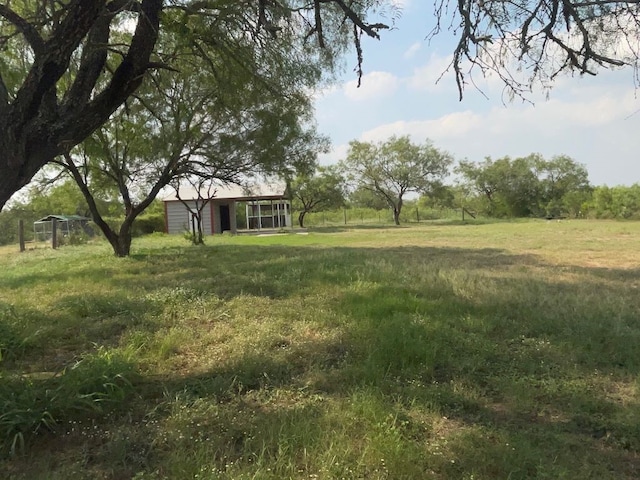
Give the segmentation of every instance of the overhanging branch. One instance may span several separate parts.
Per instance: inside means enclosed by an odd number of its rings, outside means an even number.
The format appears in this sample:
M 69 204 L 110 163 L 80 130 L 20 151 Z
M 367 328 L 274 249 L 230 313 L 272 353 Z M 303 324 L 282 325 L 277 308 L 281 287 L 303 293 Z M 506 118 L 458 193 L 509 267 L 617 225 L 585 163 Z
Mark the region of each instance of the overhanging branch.
M 0 16 L 2 16 L 17 28 L 23 35 L 31 47 L 35 55 L 41 55 L 45 47 L 45 42 L 35 27 L 6 5 L 0 5 Z

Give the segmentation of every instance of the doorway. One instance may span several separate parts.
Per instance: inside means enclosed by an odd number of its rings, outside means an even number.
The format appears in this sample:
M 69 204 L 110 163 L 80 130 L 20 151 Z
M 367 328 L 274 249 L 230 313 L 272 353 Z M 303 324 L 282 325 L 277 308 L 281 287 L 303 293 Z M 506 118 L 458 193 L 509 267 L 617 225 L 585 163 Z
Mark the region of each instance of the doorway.
M 231 230 L 230 216 L 230 212 L 229 205 L 219 205 L 220 213 L 220 218 L 221 230 L 222 232 Z

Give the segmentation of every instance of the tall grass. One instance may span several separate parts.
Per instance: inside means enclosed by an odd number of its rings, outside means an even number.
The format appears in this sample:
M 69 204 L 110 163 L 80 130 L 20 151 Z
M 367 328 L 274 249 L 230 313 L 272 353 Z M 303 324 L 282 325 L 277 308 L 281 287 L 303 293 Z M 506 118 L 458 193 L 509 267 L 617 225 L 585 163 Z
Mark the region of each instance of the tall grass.
M 33 372 L 20 375 L 4 373 L 0 375 L 0 403 L 2 407 L 0 415 L 0 448 L 12 455 L 24 452 L 28 441 L 44 431 L 56 434 L 60 423 L 69 422 L 88 414 L 110 412 L 123 406 L 133 389 L 131 381 L 135 373 L 134 367 L 117 352 L 99 348 L 96 352 L 85 355 L 68 368 L 60 372 Z
M 206 246 L 190 247 L 181 238 L 152 236 L 141 240 L 131 258 L 115 259 L 100 245 L 0 256 L 0 347 L 3 352 L 0 381 L 0 439 L 3 457 L 0 466 L 7 478 L 350 479 L 638 478 L 640 474 L 640 323 L 639 223 L 531 222 L 455 225 L 436 223 L 397 228 L 327 228 L 305 235 L 209 238 Z

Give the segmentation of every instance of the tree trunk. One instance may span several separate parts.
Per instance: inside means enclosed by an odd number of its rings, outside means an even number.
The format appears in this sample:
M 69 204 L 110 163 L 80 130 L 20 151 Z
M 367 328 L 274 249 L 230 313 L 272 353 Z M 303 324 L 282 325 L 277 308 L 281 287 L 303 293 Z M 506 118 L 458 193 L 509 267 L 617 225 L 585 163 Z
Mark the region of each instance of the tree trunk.
M 117 257 L 126 257 L 130 255 L 130 250 L 132 241 L 131 230 L 129 226 L 124 232 L 121 227 L 120 233 L 115 235 L 116 236 L 112 238 L 116 241 L 109 240 L 114 252 Z
M 0 93 L 0 127 L 0 211 L 15 192 L 27 184 L 43 166 L 79 143 L 105 122 L 118 107 L 137 89 L 150 65 L 149 58 L 154 48 L 158 34 L 160 13 L 163 7 L 163 0 L 143 0 L 140 4 L 140 16 L 130 45 L 120 64 L 111 70 L 103 68 L 105 56 L 103 46 L 109 32 L 108 27 L 115 15 L 109 10 L 114 2 L 85 0 L 68 2 L 65 13 L 56 25 L 44 25 L 50 36 L 46 42 L 38 41 L 33 44 L 36 37 L 32 35 L 33 59 L 31 67 L 12 101 Z M 84 41 L 85 45 L 74 81 L 64 96 L 58 92 L 58 81 L 68 70 L 74 54 Z M 86 42 L 101 46 L 97 49 L 86 46 Z M 21 23 L 18 30 L 28 30 Z
M 302 228 L 304 228 L 304 218 L 306 214 L 306 211 L 301 211 L 299 214 L 298 218 L 299 226 Z
M 129 257 L 132 240 L 132 235 L 131 231 L 134 218 L 126 217 L 117 234 L 102 218 L 99 213 L 94 212 L 94 221 L 100 228 L 112 247 L 112 248 L 116 257 Z
M 394 222 L 396 226 L 400 226 L 400 216 L 403 205 L 403 202 L 402 193 L 400 193 L 397 199 L 397 201 L 393 208 Z
M 202 216 L 202 212 L 200 211 L 197 216 L 196 219 L 196 224 L 197 232 L 195 237 L 194 238 L 194 244 L 199 245 L 204 245 L 203 223 Z
M 76 165 L 73 162 L 68 153 L 64 155 L 66 162 L 66 166 L 73 176 L 85 199 L 90 210 L 93 221 L 100 229 L 112 247 L 115 255 L 119 257 L 129 256 L 132 239 L 131 234 L 131 228 L 133 223 L 139 212 L 134 209 L 129 211 L 117 234 L 101 215 L 92 193 L 89 189 Z

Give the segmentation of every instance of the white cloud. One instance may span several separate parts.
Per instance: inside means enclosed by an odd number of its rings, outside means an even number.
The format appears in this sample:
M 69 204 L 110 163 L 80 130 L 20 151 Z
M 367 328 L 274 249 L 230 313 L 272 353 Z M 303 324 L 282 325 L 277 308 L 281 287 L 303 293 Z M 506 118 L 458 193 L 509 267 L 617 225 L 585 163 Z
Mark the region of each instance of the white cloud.
M 349 146 L 346 144 L 342 144 L 340 145 L 334 146 L 332 150 L 328 153 L 319 155 L 318 162 L 319 160 L 319 164 L 324 166 L 329 165 L 335 164 L 342 160 L 346 158 Z
M 401 9 L 406 9 L 410 4 L 410 0 L 391 0 L 390 3 L 394 6 Z
M 604 85 L 598 95 L 583 95 L 574 99 L 551 100 L 534 106 L 528 104 L 504 107 L 496 107 L 482 113 L 465 110 L 430 119 L 386 123 L 362 133 L 361 140 L 378 142 L 385 140 L 392 135 L 410 135 L 414 141 L 421 142 L 428 138 L 434 141 L 435 145 L 449 151 L 459 159 L 466 158 L 477 161 L 488 155 L 497 158 L 507 155 L 520 157 L 537 151 L 548 157 L 559 154 L 567 154 L 579 162 L 587 164 L 588 171 L 596 184 L 607 183 L 611 184 L 640 181 L 639 167 L 629 164 L 629 152 L 635 151 L 637 127 L 640 121 L 640 115 L 634 115 L 640 108 L 640 104 L 632 90 L 620 95 L 608 94 Z
M 413 74 L 407 79 L 407 83 L 410 88 L 415 90 L 424 92 L 445 91 L 453 91 L 455 87 L 455 82 L 453 77 L 453 73 L 447 71 L 452 63 L 452 55 L 444 56 L 432 55 L 428 61 L 424 66 L 414 69 Z
M 365 132 L 361 136 L 361 141 L 374 142 L 383 141 L 393 135 L 409 135 L 416 141 L 420 142 L 428 138 L 433 140 L 437 139 L 448 138 L 454 139 L 462 137 L 481 128 L 483 124 L 486 120 L 480 115 L 467 110 L 446 115 L 436 119 L 409 121 L 400 121 L 381 125 Z
M 350 81 L 345 84 L 343 88 L 343 92 L 348 99 L 354 101 L 365 101 L 391 95 L 396 91 L 400 82 L 396 76 L 388 72 L 378 71 L 374 71 L 363 76 L 361 82 L 361 86 L 357 87 L 357 80 Z
M 414 57 L 420 50 L 422 46 L 422 42 L 415 42 L 404 52 L 403 57 L 406 59 L 410 59 Z
M 401 121 L 384 124 L 362 133 L 361 138 L 365 141 L 380 141 L 391 135 L 409 135 L 418 140 L 426 138 L 456 139 L 466 143 L 470 135 L 481 144 L 486 144 L 490 139 L 500 145 L 500 138 L 504 139 L 518 137 L 547 137 L 558 136 L 562 138 L 562 132 L 582 133 L 586 136 L 588 132 L 608 125 L 622 123 L 636 112 L 640 106 L 634 98 L 634 92 L 630 91 L 624 96 L 599 95 L 592 98 L 583 98 L 572 100 L 552 100 L 536 105 L 510 105 L 506 107 L 495 107 L 484 113 L 479 113 L 467 110 L 444 115 L 434 119 L 411 121 Z M 637 120 L 631 123 L 637 124 Z

